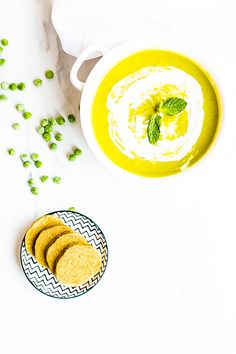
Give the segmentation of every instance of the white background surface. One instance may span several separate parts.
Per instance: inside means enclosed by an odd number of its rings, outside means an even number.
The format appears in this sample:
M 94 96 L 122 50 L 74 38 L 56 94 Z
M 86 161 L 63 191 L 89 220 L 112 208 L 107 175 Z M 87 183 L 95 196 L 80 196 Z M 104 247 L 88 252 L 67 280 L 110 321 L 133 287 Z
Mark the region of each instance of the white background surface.
M 224 127 L 219 142 L 206 159 L 198 166 L 176 177 L 155 181 L 151 183 L 132 183 L 115 176 L 108 171 L 95 159 L 84 141 L 79 125 L 67 125 L 64 131 L 65 139 L 61 151 L 53 154 L 34 131 L 41 117 L 62 113 L 77 112 L 79 94 L 69 85 L 68 74 L 74 59 L 62 53 L 50 21 L 50 7 L 47 1 L 11 0 L 0 0 L 1 37 L 7 37 L 10 42 L 3 55 L 7 60 L 6 66 L 0 68 L 1 81 L 26 81 L 28 90 L 21 92 L 10 92 L 8 102 L 0 102 L 0 159 L 1 163 L 0 184 L 1 207 L 0 274 L 1 283 L 0 300 L 0 353 L 39 354 L 116 354 L 120 353 L 177 354 L 236 354 L 236 275 L 235 203 L 236 195 L 236 94 L 235 85 L 236 63 L 233 1 L 167 1 L 163 4 L 157 1 L 155 10 L 173 35 L 181 35 L 187 46 L 195 44 L 217 75 L 224 95 Z M 37 292 L 28 282 L 21 269 L 19 261 L 19 247 L 26 228 L 38 216 L 50 211 L 67 208 L 71 206 L 94 219 L 104 231 L 109 245 L 110 256 L 107 270 L 101 282 L 89 293 L 77 299 L 65 301 L 51 299 Z M 26 181 L 28 172 L 22 168 L 18 158 L 7 156 L 6 149 L 12 146 L 19 152 L 40 152 L 44 165 L 43 173 L 62 176 L 64 182 L 59 186 L 50 184 L 42 189 L 39 197 L 30 194 Z M 40 90 L 31 86 L 32 79 L 42 74 L 46 68 L 52 68 L 59 73 L 54 81 L 45 81 Z M 62 151 L 68 151 L 75 144 L 83 148 L 83 155 L 74 165 L 65 159 Z M 23 121 L 13 106 L 19 101 L 25 104 L 34 115 L 30 122 Z M 21 132 L 14 132 L 10 126 L 13 121 L 21 122 Z M 32 169 L 36 176 L 42 173 Z

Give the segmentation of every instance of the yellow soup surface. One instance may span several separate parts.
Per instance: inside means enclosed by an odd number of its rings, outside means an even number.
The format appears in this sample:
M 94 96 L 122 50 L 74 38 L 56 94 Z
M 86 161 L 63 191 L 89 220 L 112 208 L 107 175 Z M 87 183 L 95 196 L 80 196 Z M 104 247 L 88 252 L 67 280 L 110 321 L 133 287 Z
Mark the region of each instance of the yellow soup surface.
M 209 74 L 195 62 L 184 56 L 174 52 L 159 50 L 144 50 L 136 53 L 122 60 L 111 69 L 102 80 L 95 95 L 92 107 L 92 122 L 96 140 L 103 151 L 111 161 L 126 171 L 145 177 L 162 177 L 180 172 L 197 162 L 206 152 L 212 144 L 217 133 L 220 121 L 220 102 L 217 89 Z M 174 116 L 163 115 L 159 140 L 153 146 L 148 142 L 147 129 L 149 119 L 161 103 L 171 97 L 178 97 L 187 101 L 186 109 Z

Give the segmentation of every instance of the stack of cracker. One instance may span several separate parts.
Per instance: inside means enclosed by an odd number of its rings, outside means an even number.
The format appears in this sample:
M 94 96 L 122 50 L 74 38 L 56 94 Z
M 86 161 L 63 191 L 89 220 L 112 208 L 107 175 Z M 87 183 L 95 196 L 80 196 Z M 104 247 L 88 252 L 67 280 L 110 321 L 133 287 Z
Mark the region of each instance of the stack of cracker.
M 62 284 L 76 286 L 83 284 L 93 277 L 99 270 L 101 266 L 101 256 L 97 250 L 90 244 L 86 240 L 83 236 L 73 230 L 68 226 L 64 224 L 62 220 L 54 216 L 46 215 L 35 221 L 27 231 L 25 237 L 25 243 L 27 251 L 43 266 L 48 268 L 57 278 Z

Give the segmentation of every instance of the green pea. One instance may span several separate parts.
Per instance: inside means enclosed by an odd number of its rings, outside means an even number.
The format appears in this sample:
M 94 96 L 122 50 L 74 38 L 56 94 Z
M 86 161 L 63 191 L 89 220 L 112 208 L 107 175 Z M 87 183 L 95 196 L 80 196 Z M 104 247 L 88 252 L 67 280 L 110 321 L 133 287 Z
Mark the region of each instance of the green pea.
M 20 128 L 20 124 L 18 123 L 14 123 L 13 122 L 12 127 L 14 130 L 18 130 Z
M 40 178 L 41 182 L 44 183 L 48 181 L 49 177 L 46 175 L 42 175 Z
M 43 164 L 40 160 L 35 161 L 34 163 L 37 168 L 41 168 Z
M 74 150 L 74 155 L 76 156 L 80 156 L 82 153 L 81 149 L 77 148 L 75 149 Z
M 20 112 L 24 112 L 25 110 L 25 106 L 22 104 L 18 104 L 15 106 L 17 111 Z
M 57 150 L 57 144 L 55 143 L 51 143 L 49 146 L 50 150 L 55 151 Z
M 34 186 L 35 182 L 33 178 L 31 178 L 27 181 L 29 183 L 27 184 L 31 187 Z
M 52 118 L 49 118 L 48 121 L 48 123 L 52 126 L 56 125 L 57 124 L 56 119 Z
M 0 45 L 0 54 L 3 50 L 3 49 Z
M 56 119 L 57 124 L 60 125 L 64 125 L 65 124 L 65 120 L 64 117 L 60 116 L 59 115 Z
M 15 150 L 13 148 L 9 148 L 11 149 L 8 149 L 8 153 L 10 156 L 14 156 L 15 154 Z
M 76 208 L 75 207 L 71 207 L 67 209 L 70 211 L 76 211 Z
M 76 160 L 76 156 L 73 154 L 72 154 L 68 156 L 68 160 L 71 161 L 75 161 Z
M 32 153 L 34 154 L 31 154 L 31 158 L 33 161 L 37 161 L 39 157 L 40 156 L 36 153 Z
M 25 119 L 30 119 L 32 115 L 30 112 L 25 112 L 24 111 L 23 116 Z
M 76 120 L 75 116 L 73 114 L 69 114 L 68 117 L 68 121 L 72 123 L 74 123 Z
M 43 135 L 44 131 L 44 128 L 42 127 L 37 127 L 37 132 L 41 135 Z
M 0 58 L 0 66 L 3 66 L 5 64 L 6 60 L 4 58 Z
M 49 133 L 45 133 L 47 132 L 43 133 L 43 137 L 45 141 L 49 142 L 51 139 L 51 134 Z
M 7 46 L 9 43 L 7 39 L 3 38 L 1 41 L 1 43 L 3 46 Z
M 0 97 L 0 101 L 5 101 L 9 98 L 4 94 L 1 94 Z
M 55 135 L 55 139 L 58 141 L 62 141 L 63 139 L 63 135 L 60 133 L 56 133 Z
M 25 162 L 29 160 L 29 156 L 26 154 L 21 154 L 20 157 L 21 161 L 24 162 Z
M 17 85 L 18 90 L 22 91 L 22 89 L 23 91 L 26 87 L 25 83 L 22 82 Z
M 39 87 L 42 85 L 42 80 L 39 78 L 35 79 L 33 82 L 34 86 Z
M 48 120 L 46 119 L 42 119 L 40 123 L 42 127 L 44 127 L 48 125 Z
M 53 130 L 52 126 L 49 124 L 44 127 L 44 132 L 49 133 L 51 133 Z
M 31 193 L 35 195 L 38 195 L 39 193 L 39 191 L 37 187 L 32 187 L 31 189 Z
M 17 90 L 17 84 L 15 83 L 10 83 L 9 88 L 9 89 L 13 91 L 16 90 Z
M 52 181 L 56 184 L 60 184 L 61 182 L 61 178 L 62 177 L 57 176 L 53 177 Z
M 24 162 L 23 163 L 23 167 L 28 168 L 31 164 L 31 162 L 30 161 L 26 161 Z
M 45 73 L 45 77 L 48 79 L 52 79 L 54 76 L 54 72 L 51 70 L 47 70 Z
M 1 85 L 1 89 L 6 90 L 9 88 L 9 84 L 6 82 L 2 82 Z

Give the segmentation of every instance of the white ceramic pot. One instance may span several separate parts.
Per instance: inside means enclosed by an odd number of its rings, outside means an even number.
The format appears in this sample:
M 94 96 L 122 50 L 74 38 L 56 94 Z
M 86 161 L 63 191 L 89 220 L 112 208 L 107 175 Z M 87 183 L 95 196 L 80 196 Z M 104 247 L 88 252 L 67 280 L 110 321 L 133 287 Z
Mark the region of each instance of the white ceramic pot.
M 150 178 L 138 176 L 121 168 L 111 161 L 103 151 L 96 140 L 92 125 L 92 116 L 91 111 L 95 95 L 102 80 L 112 67 L 113 67 L 123 59 L 139 51 L 150 49 L 169 50 L 185 55 L 190 58 L 193 58 L 195 62 L 199 63 L 201 67 L 205 68 L 214 80 L 216 82 L 215 76 L 208 67 L 207 60 L 204 61 L 202 53 L 200 55 L 191 48 L 186 48 L 186 43 L 179 43 L 174 40 L 173 42 L 169 39 L 163 38 L 162 42 L 159 40 L 137 41 L 127 42 L 111 50 L 109 50 L 102 45 L 94 45 L 90 46 L 83 51 L 76 60 L 72 68 L 70 76 L 71 81 L 74 87 L 78 89 L 82 93 L 80 105 L 80 116 L 82 129 L 86 140 L 89 146 L 97 158 L 108 168 L 114 172 L 127 177 Z M 88 58 L 101 56 L 101 58 L 92 69 L 85 83 L 78 79 L 78 73 L 83 63 L 84 63 Z M 221 97 L 221 116 L 222 114 L 222 95 Z M 219 132 L 217 133 L 217 139 L 218 141 Z M 220 92 L 218 82 L 217 84 L 218 89 Z M 198 161 L 194 166 L 199 164 Z

